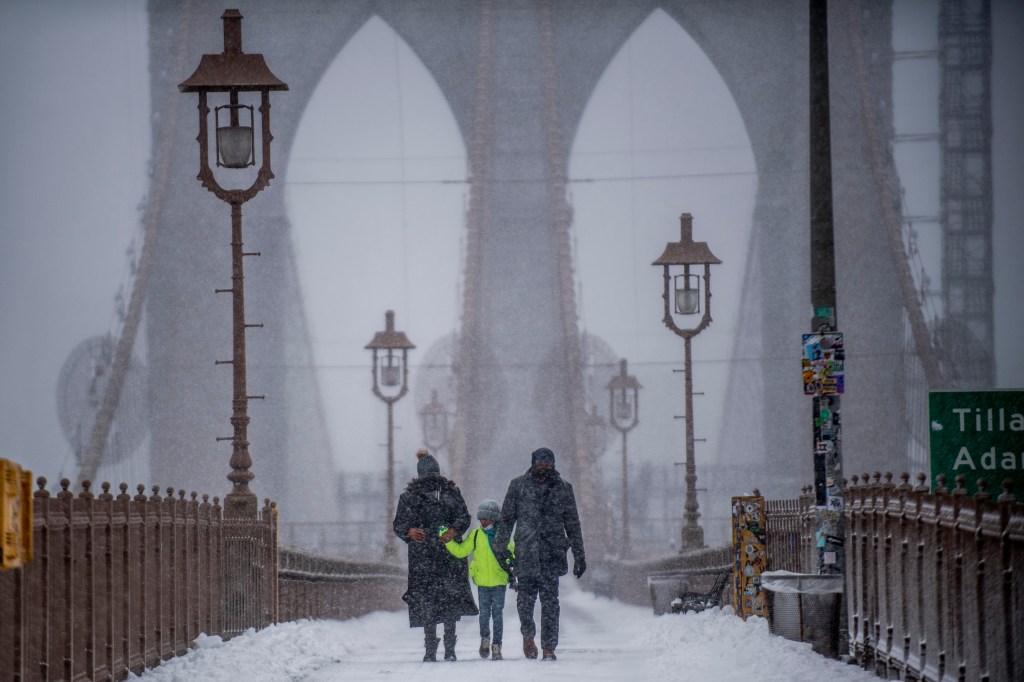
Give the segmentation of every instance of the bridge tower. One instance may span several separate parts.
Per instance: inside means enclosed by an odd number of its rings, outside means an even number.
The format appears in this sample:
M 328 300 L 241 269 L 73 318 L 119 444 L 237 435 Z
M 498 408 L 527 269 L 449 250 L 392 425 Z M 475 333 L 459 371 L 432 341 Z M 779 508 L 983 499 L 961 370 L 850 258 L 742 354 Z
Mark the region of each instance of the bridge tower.
M 467 215 L 463 315 L 456 353 L 458 404 L 454 465 L 468 498 L 494 494 L 471 476 L 469 462 L 497 481 L 525 471 L 531 449 L 548 444 L 581 494 L 585 514 L 593 514 L 595 468 L 583 434 L 582 356 L 569 244 L 573 221 L 565 190 L 571 142 L 597 82 L 622 45 L 655 8 L 667 12 L 705 52 L 729 88 L 746 125 L 757 168 L 758 184 L 741 318 L 750 324 L 744 364 L 733 372 L 734 395 L 748 404 L 722 424 L 719 449 L 733 489 L 761 488 L 767 495 L 788 495 L 811 477 L 811 457 L 797 357 L 808 309 L 807 168 L 807 2 L 648 0 L 401 0 L 366 0 L 362 2 L 249 0 L 241 4 L 248 44 L 257 45 L 292 89 L 274 105 L 275 156 L 287 160 L 301 115 L 326 68 L 367 20 L 376 15 L 393 28 L 421 59 L 447 99 L 469 152 L 470 200 Z M 154 188 L 148 208 L 155 254 L 147 300 L 154 478 L 206 490 L 225 474 L 226 454 L 214 442 L 226 427 L 229 382 L 212 366 L 229 345 L 226 304 L 214 296 L 229 258 L 216 203 L 194 182 L 194 104 L 176 92 L 197 55 L 218 50 L 220 6 L 193 0 L 149 0 Z M 898 296 L 900 250 L 880 248 L 892 238 L 881 186 L 893 184 L 891 172 L 872 160 L 872 139 L 883 141 L 891 123 L 891 59 L 891 16 L 889 2 L 832 4 L 833 131 L 837 282 L 847 338 L 850 385 L 844 401 L 844 446 L 852 469 L 887 469 L 906 448 L 902 343 L 906 302 Z M 275 183 L 251 203 L 247 243 L 264 255 L 247 271 L 250 315 L 266 325 L 250 341 L 250 385 L 268 399 L 252 410 L 253 488 L 296 518 L 321 519 L 333 515 L 332 476 L 310 475 L 332 469 L 297 283 L 282 182 Z

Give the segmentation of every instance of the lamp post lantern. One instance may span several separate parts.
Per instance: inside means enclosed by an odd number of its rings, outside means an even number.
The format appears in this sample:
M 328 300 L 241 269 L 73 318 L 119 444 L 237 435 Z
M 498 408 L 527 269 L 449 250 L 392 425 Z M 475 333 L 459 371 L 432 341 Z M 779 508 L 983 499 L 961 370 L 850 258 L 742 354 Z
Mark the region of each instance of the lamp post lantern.
M 634 376 L 627 374 L 627 359 L 620 359 L 620 373 L 613 377 L 607 386 L 609 393 L 609 423 L 622 434 L 622 536 L 621 551 L 623 556 L 627 556 L 630 550 L 629 492 L 627 458 L 627 435 L 638 423 L 638 391 L 642 387 Z
M 394 492 L 394 420 L 393 412 L 394 404 L 408 393 L 408 350 L 416 348 L 405 333 L 394 329 L 394 312 L 388 309 L 385 316 L 386 321 L 385 330 L 377 332 L 371 342 L 364 347 L 372 351 L 372 359 L 373 393 L 387 405 L 387 430 L 386 508 L 385 519 L 390 519 L 395 511 Z M 391 523 L 387 521 L 386 538 L 384 552 L 385 559 L 391 560 L 397 557 L 397 549 Z
M 704 547 L 704 532 L 699 523 L 699 505 L 696 493 L 697 478 L 694 451 L 694 436 L 691 340 L 712 322 L 710 307 L 711 297 L 710 266 L 722 263 L 714 256 L 705 242 L 694 242 L 692 238 L 692 214 L 684 213 L 680 216 L 681 241 L 668 243 L 663 253 L 652 265 L 663 267 L 664 324 L 684 341 L 685 408 L 686 438 L 684 522 L 681 533 L 681 553 Z M 674 315 L 690 316 L 698 314 L 702 315 L 696 326 L 683 328 L 676 324 Z M 703 298 L 701 294 L 701 275 L 690 270 L 703 265 Z
M 252 464 L 247 433 L 248 422 L 247 405 L 249 400 L 263 397 L 247 395 L 245 334 L 248 327 L 262 327 L 245 321 L 243 258 L 260 254 L 243 252 L 241 206 L 265 188 L 274 176 L 271 169 L 270 92 L 287 90 L 288 86 L 269 70 L 262 54 L 242 53 L 241 14 L 236 9 L 227 9 L 223 15 L 224 52 L 217 54 L 204 54 L 195 72 L 178 86 L 180 91 L 198 93 L 200 168 L 197 178 L 206 189 L 231 206 L 232 287 L 216 291 L 232 294 L 233 359 L 217 363 L 233 365 L 232 425 L 234 430 L 233 437 L 219 439 L 232 441 L 231 472 L 227 476 L 234 486 L 225 498 L 225 516 L 256 517 L 257 499 L 247 485 L 255 477 L 250 470 Z M 242 171 L 256 164 L 255 132 L 256 122 L 253 103 L 257 94 L 260 129 L 260 166 L 248 188 L 226 189 L 218 180 L 210 164 L 209 134 L 210 100 L 214 99 L 215 150 L 215 167 Z M 243 174 L 243 182 L 251 173 Z
M 437 389 L 431 391 L 431 400 L 421 408 L 419 412 L 423 433 L 423 440 L 425 447 L 436 453 L 447 445 L 449 436 L 449 426 L 448 422 L 449 412 L 447 408 L 438 398 Z

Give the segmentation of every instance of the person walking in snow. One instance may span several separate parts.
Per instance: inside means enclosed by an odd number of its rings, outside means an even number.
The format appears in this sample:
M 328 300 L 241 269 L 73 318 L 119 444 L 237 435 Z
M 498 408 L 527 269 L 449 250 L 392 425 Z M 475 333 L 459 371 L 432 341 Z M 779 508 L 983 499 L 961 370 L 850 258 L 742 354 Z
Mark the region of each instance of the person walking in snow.
M 503 612 L 506 590 L 509 580 L 508 574 L 499 564 L 492 549 L 502 508 L 496 500 L 486 499 L 479 504 L 476 516 L 480 521 L 480 526 L 473 529 L 463 541 L 451 540 L 445 544 L 447 548 L 455 557 L 463 558 L 473 554 L 468 573 L 478 589 L 479 615 L 481 640 L 479 652 L 482 659 L 489 656 L 494 660 L 502 660 Z M 514 543 L 510 541 L 506 544 L 510 554 L 514 553 Z
M 462 616 L 478 614 L 469 585 L 466 559 L 453 556 L 444 546 L 444 542 L 461 536 L 470 526 L 471 518 L 462 494 L 454 482 L 442 476 L 436 459 L 425 448 L 417 451 L 417 477 L 410 482 L 400 496 L 393 524 L 394 532 L 408 545 L 408 588 L 402 598 L 408 605 L 410 627 L 424 627 L 425 661 L 435 661 L 438 646 L 437 623 L 444 623 L 444 660 L 455 661 L 456 623 Z
M 541 608 L 541 644 L 544 660 L 554 661 L 559 632 L 559 577 L 568 573 L 567 550 L 572 549 L 574 561 L 573 573 L 578 579 L 585 573 L 586 567 L 583 537 L 573 487 L 556 471 L 554 452 L 543 446 L 532 453 L 531 466 L 525 474 L 511 481 L 502 506 L 502 512 L 493 546 L 499 565 L 504 566 L 510 557 L 505 547 L 514 530 L 516 555 L 511 565 L 514 577 L 518 582 L 517 609 L 520 616 L 524 655 L 529 659 L 536 659 L 538 652 L 534 639 L 536 632 L 533 612 L 539 594 Z

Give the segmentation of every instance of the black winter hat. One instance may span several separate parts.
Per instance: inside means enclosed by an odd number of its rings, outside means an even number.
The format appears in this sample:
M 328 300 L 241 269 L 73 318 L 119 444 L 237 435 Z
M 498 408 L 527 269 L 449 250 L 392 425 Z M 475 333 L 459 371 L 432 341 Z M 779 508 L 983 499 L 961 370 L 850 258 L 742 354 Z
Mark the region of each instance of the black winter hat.
M 421 448 L 416 452 L 417 460 L 417 473 L 419 477 L 434 476 L 440 475 L 440 468 L 437 461 L 425 448 Z
M 535 465 L 539 463 L 546 463 L 554 466 L 555 462 L 555 456 L 552 450 L 546 447 L 541 447 L 533 452 L 531 457 L 532 459 L 531 465 Z

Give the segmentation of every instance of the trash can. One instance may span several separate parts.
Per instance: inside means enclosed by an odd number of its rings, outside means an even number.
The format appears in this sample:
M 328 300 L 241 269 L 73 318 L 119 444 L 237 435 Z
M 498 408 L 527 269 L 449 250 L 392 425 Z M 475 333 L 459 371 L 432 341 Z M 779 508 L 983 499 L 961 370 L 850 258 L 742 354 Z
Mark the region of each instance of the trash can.
M 813 651 L 831 658 L 838 658 L 840 653 L 840 621 L 844 576 L 840 574 L 826 575 L 793 573 L 786 571 L 771 571 L 762 573 L 762 588 L 765 592 L 770 632 L 791 640 L 811 643 Z

